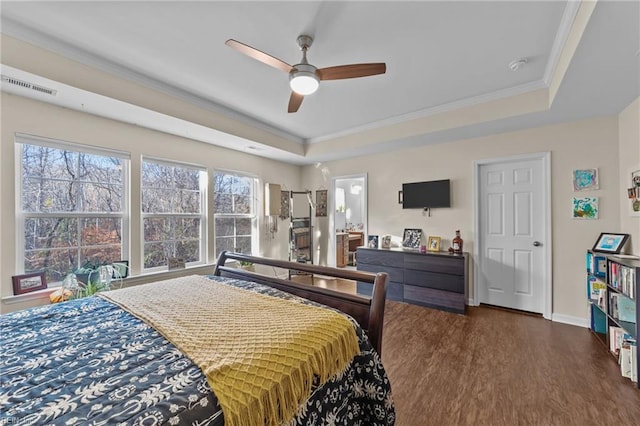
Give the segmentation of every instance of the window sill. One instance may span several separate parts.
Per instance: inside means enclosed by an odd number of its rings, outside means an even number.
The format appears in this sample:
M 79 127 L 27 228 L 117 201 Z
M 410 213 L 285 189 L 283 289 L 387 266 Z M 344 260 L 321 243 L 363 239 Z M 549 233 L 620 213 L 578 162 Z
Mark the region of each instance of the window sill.
M 122 279 L 122 287 L 132 286 L 135 285 L 153 282 L 162 279 L 169 279 L 187 275 L 198 274 L 213 274 L 215 264 L 205 264 L 201 265 L 193 266 L 182 269 L 176 269 L 164 271 L 147 273 L 129 277 Z M 118 280 L 112 280 L 112 287 L 118 288 Z
M 2 302 L 8 305 L 41 299 L 49 299 L 49 296 L 52 292 L 61 287 L 61 285 L 52 284 L 54 285 L 45 289 L 35 291 L 23 294 L 17 295 L 6 296 L 1 298 Z
M 204 264 L 180 269 L 176 269 L 168 271 L 155 272 L 123 278 L 121 283 L 117 280 L 112 280 L 112 289 L 116 289 L 122 287 L 126 287 L 149 283 L 163 279 L 169 279 L 192 274 L 213 274 L 215 264 Z M 4 304 L 9 305 L 21 303 L 41 299 L 49 300 L 49 296 L 52 292 L 61 287 L 61 283 L 53 283 L 50 287 L 25 294 L 5 296 L 0 299 Z

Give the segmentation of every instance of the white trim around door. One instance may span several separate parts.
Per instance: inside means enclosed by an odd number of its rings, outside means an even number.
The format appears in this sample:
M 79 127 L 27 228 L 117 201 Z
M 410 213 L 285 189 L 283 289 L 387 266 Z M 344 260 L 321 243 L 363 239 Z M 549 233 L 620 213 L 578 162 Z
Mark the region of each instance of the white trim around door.
M 479 305 L 479 287 L 481 268 L 484 257 L 481 251 L 483 235 L 480 222 L 481 202 L 480 198 L 481 188 L 480 170 L 482 166 L 523 161 L 537 160 L 541 162 L 544 193 L 542 199 L 542 217 L 544 233 L 542 242 L 544 251 L 544 269 L 540 275 L 542 279 L 543 303 L 543 318 L 552 320 L 552 233 L 551 210 L 551 152 L 542 152 L 508 157 L 478 160 L 474 162 L 474 170 L 473 175 L 474 181 L 473 192 L 474 204 L 473 208 L 474 214 L 474 251 L 475 255 L 472 305 Z

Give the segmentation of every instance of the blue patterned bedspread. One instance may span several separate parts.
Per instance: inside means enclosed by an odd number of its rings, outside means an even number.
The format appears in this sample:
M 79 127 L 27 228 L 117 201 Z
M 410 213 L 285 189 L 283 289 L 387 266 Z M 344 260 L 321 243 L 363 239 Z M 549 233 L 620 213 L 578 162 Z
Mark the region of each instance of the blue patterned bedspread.
M 99 297 L 90 297 L 73 301 L 29 309 L 0 316 L 0 424 L 111 425 L 224 425 L 223 414 L 201 370 L 153 328 L 117 306 Z M 302 406 L 290 425 L 393 425 L 395 418 L 389 383 L 379 357 L 360 328 L 356 323 L 361 352 L 343 374 L 314 389 L 307 403 Z M 258 284 L 218 277 L 209 277 L 257 292 L 317 305 L 304 299 Z

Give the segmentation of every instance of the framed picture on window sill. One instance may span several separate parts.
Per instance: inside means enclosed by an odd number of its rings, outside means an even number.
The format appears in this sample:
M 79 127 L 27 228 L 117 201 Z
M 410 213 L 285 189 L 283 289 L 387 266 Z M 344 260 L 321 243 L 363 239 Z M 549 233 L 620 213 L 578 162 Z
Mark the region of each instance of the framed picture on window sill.
M 36 272 L 21 275 L 17 275 L 12 277 L 13 289 L 14 295 L 19 295 L 45 289 L 47 288 L 47 284 L 45 274 L 44 272 Z

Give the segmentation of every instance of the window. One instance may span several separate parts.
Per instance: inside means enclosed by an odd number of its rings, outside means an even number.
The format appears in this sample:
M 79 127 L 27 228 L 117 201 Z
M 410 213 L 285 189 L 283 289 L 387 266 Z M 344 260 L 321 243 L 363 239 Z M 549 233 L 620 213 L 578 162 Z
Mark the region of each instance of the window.
M 170 262 L 184 262 L 188 266 L 204 263 L 206 242 L 206 175 L 205 168 L 143 158 L 141 183 L 143 234 L 143 267 L 146 271 L 167 269 Z
M 249 176 L 224 172 L 215 172 L 214 178 L 215 243 L 216 256 L 224 250 L 234 251 L 247 254 L 252 254 L 257 245 L 256 240 L 257 219 L 255 201 L 255 189 L 257 185 L 256 179 Z
M 126 184 L 129 162 L 126 154 L 91 148 L 28 136 L 17 135 L 16 140 L 22 178 L 19 189 L 18 238 L 22 240 L 17 245 L 23 247 L 21 262 L 24 266 L 24 272 L 44 271 L 48 282 L 61 281 L 66 275 L 87 262 L 110 262 L 121 260 L 127 251 L 126 243 L 128 239 L 125 233 L 127 229 Z
M 340 212 L 341 213 L 345 212 L 346 200 L 345 196 L 345 192 L 343 188 L 335 188 L 335 200 L 336 212 Z

